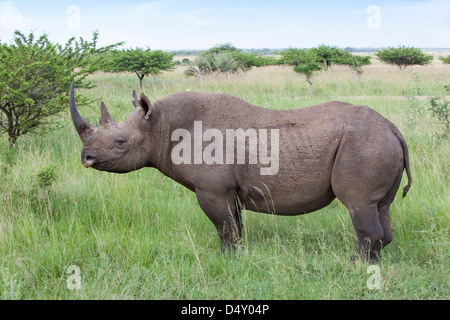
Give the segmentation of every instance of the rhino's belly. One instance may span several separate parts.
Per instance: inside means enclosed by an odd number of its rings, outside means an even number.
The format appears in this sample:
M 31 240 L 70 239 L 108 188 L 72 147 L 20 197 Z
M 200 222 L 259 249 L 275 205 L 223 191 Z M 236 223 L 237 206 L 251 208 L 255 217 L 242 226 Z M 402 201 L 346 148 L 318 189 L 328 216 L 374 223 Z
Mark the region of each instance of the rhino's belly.
M 286 187 L 286 185 L 270 189 L 267 185 L 263 185 L 262 188 L 248 184 L 248 195 L 243 203 L 246 209 L 253 211 L 279 215 L 300 215 L 318 210 L 326 206 L 332 202 L 335 197 L 332 191 L 330 184 L 321 186 L 317 184 L 308 187 L 305 185 Z

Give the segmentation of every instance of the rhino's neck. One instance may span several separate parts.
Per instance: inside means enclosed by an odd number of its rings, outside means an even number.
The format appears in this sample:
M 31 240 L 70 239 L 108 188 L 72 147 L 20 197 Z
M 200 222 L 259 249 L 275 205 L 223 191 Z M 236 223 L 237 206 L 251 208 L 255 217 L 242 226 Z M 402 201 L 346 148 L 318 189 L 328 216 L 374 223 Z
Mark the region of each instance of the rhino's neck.
M 169 142 L 166 138 L 168 134 L 167 129 L 164 124 L 167 120 L 164 113 L 156 104 L 151 106 L 153 108 L 149 124 L 148 143 L 148 149 L 146 153 L 147 159 L 148 157 L 147 166 L 156 168 L 160 170 L 165 168 L 166 164 L 171 158 L 167 159 L 167 153 L 170 147 Z
M 171 136 L 173 131 L 178 128 L 184 128 L 185 117 L 177 106 L 174 106 L 173 104 L 162 99 L 155 102 L 152 106 L 152 120 L 150 123 L 149 144 L 148 161 L 147 167 L 152 167 L 157 169 L 162 173 L 188 188 L 192 190 L 193 186 L 189 184 L 183 173 L 178 170 L 172 161 L 171 156 L 171 152 L 174 142 L 171 141 Z

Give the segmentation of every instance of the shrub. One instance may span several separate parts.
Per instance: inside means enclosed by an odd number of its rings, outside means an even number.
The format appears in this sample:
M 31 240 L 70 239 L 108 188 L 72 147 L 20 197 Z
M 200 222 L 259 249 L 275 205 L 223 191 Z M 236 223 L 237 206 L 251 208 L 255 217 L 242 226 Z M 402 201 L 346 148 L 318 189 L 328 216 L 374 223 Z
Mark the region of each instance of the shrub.
M 87 76 L 99 69 L 98 60 L 92 58 L 97 55 L 106 52 L 121 43 L 97 49 L 98 32 L 94 32 L 92 42 L 72 38 L 64 45 L 57 44 L 50 42 L 46 34 L 41 35 L 37 40 L 32 32 L 27 36 L 16 30 L 14 43 L 10 45 L 0 43 L 0 133 L 6 133 L 9 137 L 9 147 L 12 148 L 19 137 L 28 133 L 37 132 L 41 133 L 47 131 L 54 122 L 50 119 L 68 107 L 68 94 L 70 85 L 73 80 L 78 88 L 90 88 L 94 86 L 87 80 Z M 90 101 L 83 97 L 79 97 L 80 104 L 85 104 Z
M 240 71 L 245 72 L 256 66 L 259 67 L 276 64 L 278 60 L 274 57 L 266 57 L 258 55 L 254 53 L 246 53 L 228 43 L 226 44 L 219 45 L 202 52 L 196 60 L 198 68 L 192 67 L 186 70 L 185 74 L 189 76 L 200 76 L 216 72 L 230 72 L 232 73 Z
M 446 64 L 450 64 L 450 55 L 446 56 L 448 57 L 441 57 L 439 58 L 442 62 Z
M 349 55 L 342 56 L 333 60 L 336 64 L 344 65 L 348 66 L 359 75 L 362 74 L 362 67 L 371 64 L 371 60 L 370 62 L 371 57 L 369 56 L 362 56 L 354 55 L 350 53 L 347 54 Z
M 419 48 L 401 46 L 397 48 L 390 48 L 377 52 L 376 56 L 383 62 L 396 65 L 402 70 L 409 66 L 416 65 L 420 65 L 424 66 L 431 63 L 434 56 L 423 53 Z
M 446 100 L 444 95 L 444 97 L 443 98 L 439 97 L 435 97 L 430 99 L 429 102 L 429 109 L 432 113 L 432 115 L 438 119 L 438 120 L 444 124 L 445 128 L 445 135 L 448 135 L 450 132 L 449 106 L 450 102 Z M 449 85 L 445 85 L 444 88 L 447 94 L 450 94 L 450 83 Z

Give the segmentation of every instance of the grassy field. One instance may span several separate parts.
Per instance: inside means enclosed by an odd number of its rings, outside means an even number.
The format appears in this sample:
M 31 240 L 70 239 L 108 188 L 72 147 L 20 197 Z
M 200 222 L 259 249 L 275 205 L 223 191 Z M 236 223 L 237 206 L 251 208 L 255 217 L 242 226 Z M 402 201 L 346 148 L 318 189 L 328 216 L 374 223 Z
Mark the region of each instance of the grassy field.
M 355 252 L 355 233 L 347 210 L 337 199 L 328 207 L 315 213 L 294 217 L 271 216 L 247 211 L 243 213 L 244 227 L 243 246 L 234 254 L 221 254 L 216 230 L 199 207 L 193 193 L 153 169 L 145 169 L 125 175 L 117 175 L 84 168 L 80 162 L 81 143 L 67 113 L 62 116 L 57 127 L 45 137 L 25 137 L 18 140 L 14 164 L 1 170 L 0 189 L 0 299 L 445 299 L 449 299 L 449 207 L 450 141 L 442 135 L 442 126 L 424 106 L 428 97 L 444 95 L 443 85 L 450 82 L 450 66 L 437 61 L 431 66 L 410 68 L 405 71 L 375 61 L 359 78 L 347 68 L 337 67 L 316 75 L 313 95 L 308 84 L 288 67 L 270 67 L 255 69 L 241 75 L 224 75 L 199 79 L 183 77 L 183 66 L 171 73 L 145 80 L 145 91 L 152 101 L 179 91 L 226 92 L 265 108 L 284 109 L 298 108 L 331 100 L 338 100 L 371 106 L 396 124 L 408 141 L 414 185 L 405 199 L 398 197 L 390 209 L 394 241 L 383 250 L 378 265 L 380 287 L 373 288 L 367 263 L 350 259 Z M 140 85 L 135 74 L 100 74 L 92 76 L 98 87 L 86 93 L 105 102 L 116 121 L 123 121 L 133 108 L 131 92 Z M 50 168 L 57 178 L 50 187 L 37 186 L 37 173 Z M 94 107 L 81 107 L 80 112 L 91 123 L 97 124 L 100 115 L 99 104 Z

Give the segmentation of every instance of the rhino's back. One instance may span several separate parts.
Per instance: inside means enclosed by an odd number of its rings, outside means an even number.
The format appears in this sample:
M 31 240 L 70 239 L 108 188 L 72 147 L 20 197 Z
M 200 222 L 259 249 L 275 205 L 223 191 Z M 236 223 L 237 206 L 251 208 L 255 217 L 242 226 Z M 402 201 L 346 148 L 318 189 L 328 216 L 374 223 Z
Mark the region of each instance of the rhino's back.
M 303 208 L 303 212 L 313 211 L 328 204 L 334 197 L 330 180 L 337 151 L 344 138 L 360 140 L 362 145 L 370 140 L 376 144 L 383 144 L 384 132 L 389 130 L 387 120 L 375 111 L 366 106 L 359 106 L 337 101 L 333 101 L 293 110 L 275 110 L 259 107 L 231 95 L 219 93 L 205 93 L 187 92 L 171 95 L 157 102 L 171 118 L 170 127 L 174 129 L 183 128 L 193 132 L 194 122 L 201 121 L 203 130 L 214 128 L 220 130 L 224 136 L 227 129 L 265 129 L 270 130 L 279 129 L 279 170 L 275 176 L 260 174 L 261 164 L 232 165 L 230 171 L 220 169 L 220 173 L 229 172 L 234 175 L 232 184 L 236 183 L 242 200 L 250 209 L 265 212 L 272 212 L 271 208 L 267 207 L 267 203 L 271 203 L 277 210 L 279 214 L 298 214 L 297 208 Z M 189 167 L 190 179 L 189 184 L 207 189 L 212 181 L 219 181 L 211 178 L 219 172 L 216 166 L 205 165 L 196 167 Z M 222 177 L 220 181 L 231 181 Z M 258 189 L 262 192 L 258 197 Z
M 370 123 L 384 119 L 375 111 L 366 106 L 360 106 L 338 101 L 331 101 L 316 105 L 297 109 L 277 110 L 259 107 L 232 95 L 220 93 L 182 92 L 173 94 L 155 102 L 166 113 L 170 114 L 171 122 L 176 123 L 191 123 L 195 121 L 201 121 L 206 125 L 219 129 L 248 128 L 273 128 L 278 127 L 282 128 L 291 127 L 320 126 L 323 130 L 335 126 L 340 126 L 345 123 L 347 125 L 359 123 Z

